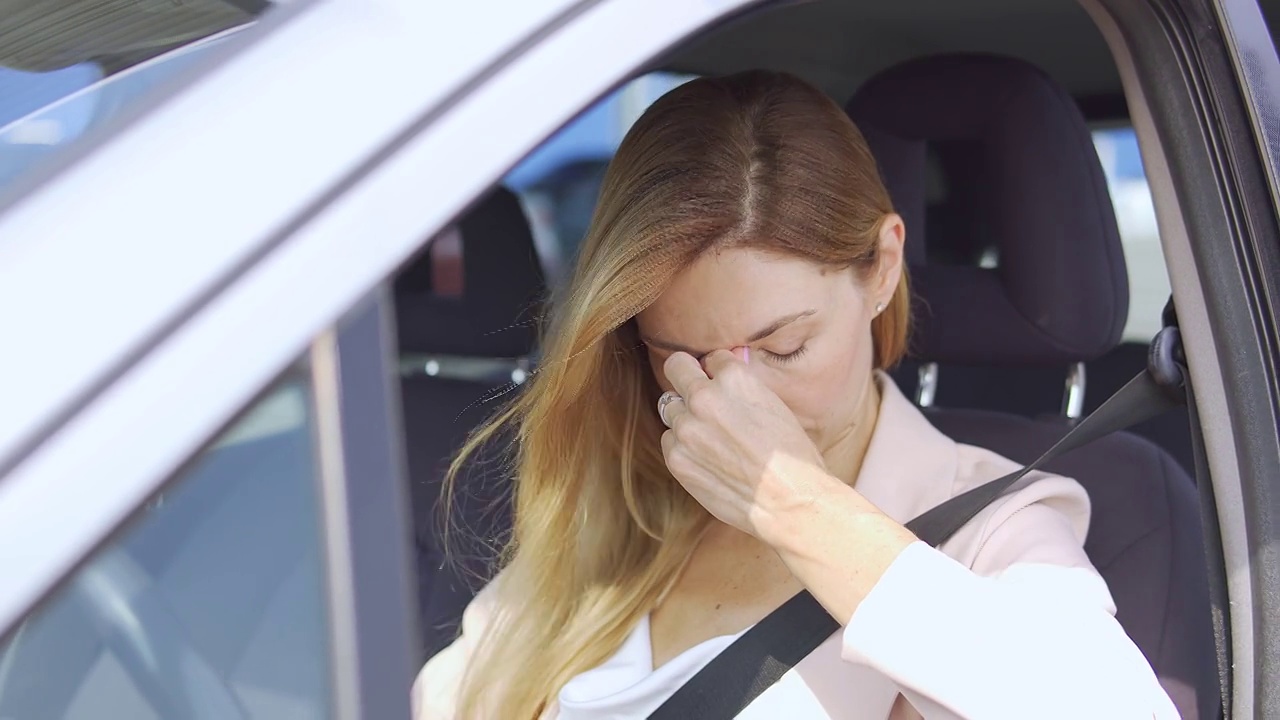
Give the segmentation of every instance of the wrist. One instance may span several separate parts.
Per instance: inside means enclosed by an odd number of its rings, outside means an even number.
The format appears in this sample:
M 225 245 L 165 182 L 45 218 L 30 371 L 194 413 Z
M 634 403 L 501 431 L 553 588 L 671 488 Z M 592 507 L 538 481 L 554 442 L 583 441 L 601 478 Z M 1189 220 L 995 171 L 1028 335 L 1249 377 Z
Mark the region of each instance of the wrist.
M 896 558 L 917 540 L 911 532 L 875 507 L 852 488 L 827 475 L 829 482 L 817 481 L 810 491 L 783 503 L 772 504 L 775 509 L 763 515 L 758 537 L 772 547 L 789 570 L 836 619 L 845 624 Z
M 800 537 L 798 531 L 812 524 L 825 511 L 847 503 L 856 494 L 850 487 L 829 474 L 820 462 L 779 455 L 771 460 L 757 489 L 752 518 L 757 537 L 779 550 Z

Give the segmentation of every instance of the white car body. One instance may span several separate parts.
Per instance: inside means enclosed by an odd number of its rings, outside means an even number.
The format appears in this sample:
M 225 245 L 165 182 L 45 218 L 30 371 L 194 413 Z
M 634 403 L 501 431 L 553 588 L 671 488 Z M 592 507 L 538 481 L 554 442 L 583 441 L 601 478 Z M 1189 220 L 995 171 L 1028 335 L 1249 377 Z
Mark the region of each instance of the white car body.
M 317 379 L 316 420 L 321 440 L 334 439 L 336 400 L 323 390 L 337 381 L 335 325 L 369 300 L 390 274 L 540 142 L 631 73 L 698 31 L 758 3 L 753 0 L 528 0 L 500 3 L 431 3 L 420 0 L 313 0 L 289 4 L 254 26 L 231 34 L 118 131 L 102 136 L 0 208 L 0 632 L 15 625 L 292 364 L 305 357 Z M 331 590 L 355 573 L 342 532 L 341 447 L 321 450 Z M 1186 264 L 1174 211 L 1165 205 L 1166 247 L 1158 241 L 1146 187 L 1119 194 L 1117 205 L 1128 236 L 1151 236 L 1150 250 Z M 357 717 L 362 706 L 356 681 L 337 679 L 337 717 Z M 17 122 L 0 131 L 37 144 L 56 130 Z M 356 652 L 350 624 L 335 620 L 334 652 Z M 356 602 L 334 588 L 332 614 L 350 619 Z M 286 399 L 275 407 L 286 419 L 303 411 Z M 1249 713 L 1248 688 L 1237 692 L 1237 712 Z M 1197 288 L 1187 280 L 1173 290 L 1190 298 Z M 1140 126 L 1144 144 L 1159 155 L 1157 141 Z

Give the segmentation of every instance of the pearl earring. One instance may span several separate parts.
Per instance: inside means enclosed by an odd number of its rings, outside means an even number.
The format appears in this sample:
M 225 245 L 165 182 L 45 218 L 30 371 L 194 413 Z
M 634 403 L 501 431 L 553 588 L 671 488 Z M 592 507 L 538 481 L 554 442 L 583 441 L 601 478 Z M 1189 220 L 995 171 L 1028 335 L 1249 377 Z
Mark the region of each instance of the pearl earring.
M 875 307 L 874 311 L 876 315 L 878 315 L 883 312 L 886 306 L 884 302 L 878 302 Z

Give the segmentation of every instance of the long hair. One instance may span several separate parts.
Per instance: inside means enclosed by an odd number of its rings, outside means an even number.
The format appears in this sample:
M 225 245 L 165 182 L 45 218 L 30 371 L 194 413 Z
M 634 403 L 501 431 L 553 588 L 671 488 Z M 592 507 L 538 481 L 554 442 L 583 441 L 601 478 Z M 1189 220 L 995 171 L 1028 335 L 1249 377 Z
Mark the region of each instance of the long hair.
M 729 245 L 764 248 L 828 266 L 871 272 L 878 260 L 878 234 L 892 206 L 865 139 L 837 105 L 817 89 L 788 74 L 754 71 L 726 77 L 697 79 L 672 90 L 650 107 L 626 135 L 603 180 L 601 195 L 569 284 L 553 304 L 540 366 L 522 394 L 472 437 L 450 469 L 447 493 L 468 457 L 507 428 L 514 431 L 514 528 L 495 587 L 497 610 L 473 653 L 457 699 L 460 718 L 536 718 L 570 678 L 607 660 L 674 581 L 710 517 L 669 474 L 660 451 L 661 425 L 654 407 L 659 390 L 632 318 L 656 300 L 677 274 L 710 248 Z M 906 274 L 890 302 L 872 323 L 876 367 L 892 366 L 904 352 L 909 318 Z

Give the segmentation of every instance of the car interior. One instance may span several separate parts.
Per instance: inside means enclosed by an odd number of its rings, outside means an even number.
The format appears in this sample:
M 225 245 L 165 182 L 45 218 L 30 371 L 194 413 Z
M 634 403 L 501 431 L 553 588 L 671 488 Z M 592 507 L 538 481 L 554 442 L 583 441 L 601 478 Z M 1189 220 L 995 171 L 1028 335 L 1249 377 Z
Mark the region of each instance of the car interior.
M 1124 96 L 1107 46 L 1086 12 L 1072 1 L 955 3 L 935 0 L 866 4 L 827 0 L 766 8 L 695 39 L 646 70 L 702 76 L 763 67 L 797 73 L 839 100 L 868 139 L 908 233 L 908 252 L 917 310 L 910 357 L 892 375 L 938 427 L 957 441 L 983 446 L 1028 463 L 1147 366 L 1147 343 L 1121 338 L 1130 300 L 1124 253 L 1108 186 L 1090 135 L 1091 129 L 1128 122 Z M 441 479 L 458 441 L 518 386 L 536 356 L 536 337 L 523 331 L 531 312 L 555 287 L 532 290 L 544 278 L 562 275 L 526 262 L 537 249 L 509 189 L 498 186 L 450 231 L 459 248 L 424 252 L 396 283 L 402 352 L 431 358 L 431 364 L 405 364 L 403 399 L 419 558 L 424 659 L 454 639 L 462 609 L 486 576 L 509 529 L 509 481 L 490 456 L 463 471 L 448 528 L 442 527 Z M 1069 453 L 1046 468 L 1079 480 L 1089 492 L 1094 509 L 1086 551 L 1113 591 L 1118 619 L 1152 664 L 1184 718 L 1213 718 L 1220 713 L 1200 515 L 1186 411 L 1179 409 Z M 581 229 L 601 170 L 579 161 L 543 181 L 571 200 L 552 207 L 552 223 Z M 417 328 L 443 303 L 450 303 L 474 331 L 429 341 Z M 499 247 L 511 258 L 502 271 L 480 274 L 471 264 L 490 266 Z M 486 378 L 467 377 L 461 369 L 484 359 L 491 372 Z M 444 539 L 467 544 L 461 552 L 445 552 Z M 492 337 L 504 337 L 512 344 L 494 354 Z M 438 294 L 420 279 L 452 288 Z
M 903 0 L 894 3 L 812 0 L 770 3 L 696 36 L 632 75 L 706 76 L 762 67 L 798 74 L 840 102 L 868 139 L 897 210 L 905 217 L 916 314 L 910 355 L 891 375 L 940 430 L 960 442 L 982 445 L 1020 462 L 1030 462 L 1148 365 L 1148 341 L 1124 334 L 1132 287 L 1114 201 L 1090 133 L 1130 122 L 1119 74 L 1095 22 L 1074 0 Z M 189 469 L 192 490 L 166 496 L 164 522 L 139 523 L 102 567 L 152 605 L 147 624 L 180 624 L 191 645 L 154 649 L 90 624 L 103 605 L 84 585 L 52 604 L 24 640 L 23 651 L 75 646 L 81 667 L 67 668 L 60 679 L 0 661 L 0 715 L 57 704 L 57 718 L 92 717 L 102 702 L 140 708 L 137 717 L 185 716 L 195 698 L 210 709 L 233 708 L 242 717 L 311 717 L 324 711 L 303 699 L 323 695 L 323 608 L 304 602 L 320 571 L 306 472 L 311 430 L 300 421 L 226 443 L 216 457 Z M 455 639 L 463 608 L 492 573 L 511 528 L 507 444 L 495 441 L 462 469 L 448 508 L 443 504 L 445 471 L 465 438 L 538 368 L 539 320 L 588 224 L 606 159 L 572 158 L 528 183 L 499 183 L 424 247 L 393 280 L 404 437 L 417 564 L 422 661 Z M 1092 498 L 1093 513 L 1086 551 L 1111 588 L 1120 622 L 1148 659 L 1184 718 L 1221 717 L 1201 519 L 1187 412 L 1179 409 L 1066 454 L 1045 468 L 1079 480 Z M 139 24 L 133 2 L 103 3 L 121 35 L 86 54 L 76 21 L 89 0 L 59 0 L 37 35 L 22 35 L 34 18 L 0 12 L 0 66 L 38 73 L 92 61 L 108 76 L 187 42 L 243 24 L 269 7 L 267 2 L 219 0 L 179 3 Z M 174 659 L 172 684 L 201 690 L 180 696 L 157 685 L 126 701 L 110 695 L 111 672 L 147 678 L 149 652 Z M 206 608 L 209 590 L 229 573 L 249 574 L 262 593 L 239 604 Z M 80 642 L 97 634 L 125 668 L 104 667 L 98 645 Z M 570 240 L 552 250 L 538 236 L 543 226 Z M 1280 14 L 1280 0 L 1261 2 L 1271 28 Z M 70 680 L 93 676 L 96 690 L 72 692 Z M 240 533 L 231 553 L 225 546 L 228 523 Z M 210 485 L 199 478 L 238 477 L 240 482 Z M 313 659 L 307 666 L 280 662 L 280 657 Z M 275 483 L 247 482 L 265 472 Z

